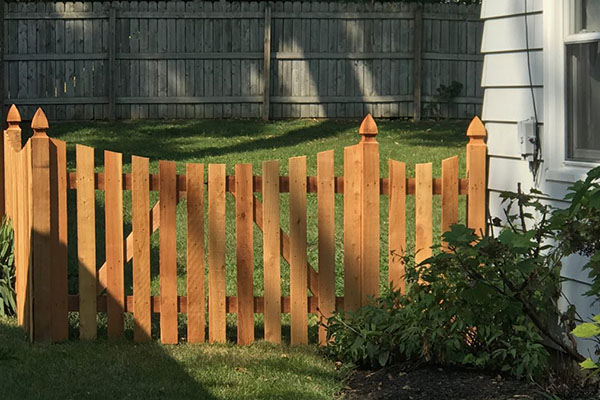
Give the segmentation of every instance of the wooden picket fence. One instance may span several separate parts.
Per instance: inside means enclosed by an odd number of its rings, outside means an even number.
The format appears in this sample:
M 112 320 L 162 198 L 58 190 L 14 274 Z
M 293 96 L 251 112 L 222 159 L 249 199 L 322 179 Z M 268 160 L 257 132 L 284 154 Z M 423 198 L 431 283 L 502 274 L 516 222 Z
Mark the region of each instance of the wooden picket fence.
M 34 341 L 58 342 L 68 339 L 68 312 L 78 312 L 81 339 L 97 338 L 97 312 L 106 312 L 108 338 L 123 337 L 125 313 L 133 313 L 135 342 L 151 340 L 151 315 L 160 313 L 160 335 L 162 343 L 178 343 L 178 313 L 187 313 L 187 341 L 203 343 L 208 325 L 208 342 L 226 341 L 226 313 L 237 314 L 237 343 L 244 345 L 254 342 L 254 314 L 264 313 L 264 339 L 273 342 L 281 342 L 282 313 L 290 313 L 291 344 L 308 343 L 308 313 L 318 313 L 323 321 L 337 309 L 353 310 L 368 302 L 368 296 L 380 293 L 380 195 L 389 197 L 389 283 L 404 290 L 404 256 L 406 249 L 406 195 L 415 195 L 415 251 L 417 263 L 430 255 L 433 242 L 433 195 L 441 195 L 442 232 L 458 221 L 459 195 L 467 195 L 467 224 L 481 234 L 486 228 L 486 161 L 485 128 L 476 117 L 467 130 L 467 179 L 459 179 L 458 156 L 443 160 L 441 180 L 432 178 L 432 163 L 416 165 L 415 178 L 406 178 L 405 163 L 389 160 L 389 177 L 381 179 L 377 126 L 369 114 L 360 125 L 361 143 L 344 149 L 344 177 L 334 176 L 334 151 L 317 153 L 317 176 L 307 176 L 306 156 L 289 159 L 289 176 L 280 176 L 278 161 L 264 161 L 261 176 L 254 175 L 251 164 L 236 164 L 234 176 L 227 176 L 224 164 L 209 164 L 206 177 L 204 164 L 187 164 L 185 175 L 177 175 L 175 162 L 160 161 L 158 174 L 149 174 L 149 159 L 132 156 L 131 173 L 122 174 L 122 154 L 104 151 L 104 172 L 95 172 L 94 148 L 76 146 L 76 172 L 67 172 L 66 142 L 47 137 L 48 121 L 40 108 L 32 120 L 33 135 L 22 148 L 19 111 L 12 105 L 7 118 L 8 128 L 4 133 L 0 206 L 12 222 L 15 233 L 18 320 Z M 225 289 L 225 238 L 227 193 L 235 197 L 237 296 L 227 297 Z M 68 294 L 67 221 L 68 191 L 76 191 L 79 294 Z M 187 214 L 187 295 L 177 296 L 176 206 L 185 197 Z M 335 230 L 334 211 L 336 194 L 344 196 L 344 297 L 335 297 Z M 307 193 L 316 193 L 318 202 L 318 272 L 307 262 Z M 253 224 L 263 231 L 264 297 L 255 297 L 253 291 Z M 96 263 L 96 206 L 95 191 L 104 191 L 106 262 L 98 269 Z M 151 296 L 150 235 L 160 229 L 159 264 L 160 296 Z M 289 193 L 289 234 L 280 229 L 280 193 Z M 131 191 L 132 230 L 124 236 L 123 191 Z M 282 297 L 280 256 L 290 265 L 290 296 Z M 133 259 L 133 296 L 125 296 L 124 265 Z M 150 191 L 159 191 L 159 202 L 150 209 Z M 319 343 L 325 343 L 325 329 L 319 328 Z M 208 232 L 204 231 L 207 206 Z M 262 203 L 254 194 L 262 192 Z

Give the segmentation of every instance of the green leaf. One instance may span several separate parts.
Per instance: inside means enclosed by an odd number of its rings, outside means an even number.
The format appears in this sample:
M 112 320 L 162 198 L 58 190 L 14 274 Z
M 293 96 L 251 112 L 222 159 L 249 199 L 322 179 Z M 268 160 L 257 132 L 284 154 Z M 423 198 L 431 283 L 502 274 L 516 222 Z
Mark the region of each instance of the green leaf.
M 594 362 L 590 359 L 589 358 L 579 364 L 583 369 L 593 369 L 600 368 L 600 365 Z
M 589 338 L 600 335 L 600 326 L 592 323 L 583 323 L 575 328 L 572 332 L 572 334 L 580 338 Z
M 387 363 L 389 359 L 389 355 L 390 355 L 389 351 L 385 351 L 385 352 L 380 353 L 378 357 L 378 361 L 380 365 L 380 366 L 384 367 Z

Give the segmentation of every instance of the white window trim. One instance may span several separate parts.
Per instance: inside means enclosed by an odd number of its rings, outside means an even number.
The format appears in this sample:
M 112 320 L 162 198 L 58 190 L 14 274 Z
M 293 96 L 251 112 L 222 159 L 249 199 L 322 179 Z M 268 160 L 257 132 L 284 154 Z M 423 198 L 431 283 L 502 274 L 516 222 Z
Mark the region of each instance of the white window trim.
M 600 164 L 596 163 L 566 160 L 566 151 L 567 132 L 566 123 L 566 83 L 566 43 L 570 38 L 565 35 L 565 28 L 567 24 L 568 13 L 566 7 L 567 0 L 545 0 L 543 16 L 544 44 L 543 58 L 544 72 L 544 136 L 541 140 L 547 180 L 561 182 L 573 182 L 583 178 L 590 169 Z

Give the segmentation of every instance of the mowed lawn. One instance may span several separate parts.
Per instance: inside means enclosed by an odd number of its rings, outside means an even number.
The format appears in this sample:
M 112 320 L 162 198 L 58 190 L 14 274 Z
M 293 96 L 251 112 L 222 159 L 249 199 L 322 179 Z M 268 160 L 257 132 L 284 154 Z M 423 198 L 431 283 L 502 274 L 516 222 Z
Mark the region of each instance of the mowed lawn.
M 198 121 L 146 121 L 103 123 L 70 123 L 52 124 L 48 135 L 68 142 L 68 169 L 75 170 L 75 144 L 83 144 L 95 148 L 97 170 L 101 172 L 104 160 L 104 149 L 123 153 L 124 171 L 130 171 L 131 154 L 150 158 L 150 172 L 158 174 L 158 160 L 177 161 L 177 172 L 184 175 L 186 163 L 226 163 L 228 174 L 233 174 L 235 163 L 252 163 L 254 175 L 261 175 L 262 161 L 279 159 L 281 175 L 287 174 L 289 157 L 307 156 L 308 175 L 316 175 L 316 156 L 319 151 L 335 150 L 335 176 L 343 176 L 343 148 L 359 142 L 358 128 L 361 121 L 332 121 L 300 120 L 265 123 L 257 121 L 202 120 Z M 467 121 L 414 123 L 405 121 L 379 121 L 379 132 L 377 139 L 380 144 L 381 164 L 381 176 L 387 176 L 387 160 L 392 159 L 407 162 L 407 176 L 414 176 L 415 163 L 433 162 L 433 176 L 441 177 L 441 159 L 460 155 L 460 172 L 464 175 Z M 236 295 L 235 218 L 235 202 L 232 194 L 227 194 L 226 254 L 227 296 Z M 179 295 L 186 295 L 185 271 L 186 267 L 186 212 L 184 199 L 177 207 L 177 235 L 179 282 Z M 338 296 L 343 296 L 343 195 L 336 195 L 336 283 Z M 69 221 L 70 293 L 77 293 L 77 265 L 75 192 L 70 192 L 70 216 Z M 316 202 L 316 194 L 309 194 L 307 200 L 308 236 L 308 261 L 314 268 L 318 265 Z M 387 220 L 388 196 L 381 196 L 381 288 L 387 285 Z M 254 295 L 263 295 L 262 234 L 255 226 L 254 235 Z M 104 263 L 104 193 L 97 191 L 97 241 L 98 267 Z M 160 290 L 158 274 L 159 254 L 159 231 L 151 239 L 152 291 L 157 296 Z M 414 200 L 410 195 L 407 204 L 407 246 L 409 251 L 413 248 L 414 228 Z M 289 224 L 288 194 L 281 194 L 281 227 L 287 233 Z M 125 235 L 131 231 L 130 192 L 125 192 L 124 197 Z M 440 212 L 439 196 L 434 197 L 434 238 L 439 239 Z M 282 258 L 282 294 L 289 295 L 289 267 Z M 126 294 L 132 294 L 131 263 L 126 264 Z M 231 339 L 235 340 L 235 316 L 229 315 L 228 332 Z M 257 337 L 262 337 L 261 327 L 262 317 L 256 315 Z M 316 315 L 310 319 L 312 340 L 316 334 Z M 181 332 L 185 337 L 185 316 L 181 315 Z M 151 207 L 158 199 L 158 193 L 151 193 Z M 461 201 L 459 214 L 463 219 L 465 202 Z M 287 322 L 284 316 L 284 338 L 287 333 Z M 153 329 L 153 334 L 158 335 L 158 329 Z M 74 325 L 76 337 L 76 317 Z
M 70 342 L 51 346 L 29 344 L 12 319 L 0 319 L 0 375 L 5 383 L 1 398 L 79 399 L 84 398 L 178 399 L 183 398 L 208 399 L 331 399 L 343 386 L 344 371 L 337 370 L 333 362 L 322 358 L 316 346 L 275 346 L 262 342 L 262 318 L 256 315 L 256 344 L 248 347 L 210 344 L 166 346 L 156 342 L 146 345 L 133 345 L 131 315 L 127 316 L 125 340 L 116 342 L 107 341 L 104 316 L 99 314 L 99 339 L 94 342 L 78 341 L 77 313 L 71 313 Z M 151 172 L 158 173 L 158 159 L 178 162 L 178 173 L 184 173 L 186 163 L 226 163 L 228 174 L 233 174 L 235 163 L 252 163 L 255 174 L 260 174 L 262 161 L 279 159 L 282 174 L 287 174 L 288 157 L 307 155 L 309 175 L 316 175 L 316 154 L 320 151 L 334 149 L 336 176 L 343 175 L 343 147 L 357 143 L 360 138 L 357 132 L 360 121 L 317 121 L 303 120 L 266 123 L 254 121 L 186 121 L 180 122 L 148 121 L 105 123 L 73 123 L 51 124 L 49 135 L 68 142 L 69 169 L 75 168 L 75 143 L 96 147 L 96 169 L 102 170 L 104 149 L 124 153 L 124 169 L 129 171 L 131 154 L 151 158 Z M 379 122 L 382 177 L 387 175 L 388 158 L 406 162 L 408 175 L 413 176 L 415 163 L 433 162 L 434 176 L 439 177 L 442 159 L 459 154 L 461 176 L 464 176 L 465 132 L 468 121 L 414 123 L 398 121 Z M 235 242 L 234 199 L 227 195 L 227 294 L 235 296 Z M 70 293 L 77 293 L 77 266 L 75 193 L 70 193 L 69 212 Z M 343 198 L 336 196 L 337 294 L 343 296 Z M 179 295 L 185 295 L 185 201 L 179 204 L 177 219 L 178 233 Z M 308 197 L 308 261 L 317 267 L 316 196 L 311 193 Z M 381 196 L 381 286 L 385 288 L 387 277 L 387 197 Z M 103 192 L 97 192 L 97 227 L 98 267 L 104 263 L 104 233 Z M 255 295 L 262 295 L 262 259 L 260 230 L 254 229 Z M 158 263 L 158 232 L 152 236 L 152 255 L 153 293 L 159 294 Z M 409 251 L 414 237 L 414 203 L 410 198 L 407 205 L 407 234 Z M 281 226 L 288 230 L 288 195 L 281 194 Z M 125 193 L 125 234 L 130 232 L 130 193 Z M 289 294 L 288 265 L 282 261 L 282 293 Z M 439 238 L 439 198 L 434 203 L 434 237 Z M 228 317 L 228 340 L 235 342 L 235 315 Z M 126 267 L 126 292 L 131 295 L 131 262 Z M 310 341 L 316 341 L 316 316 L 311 316 Z M 180 338 L 185 341 L 185 315 L 180 315 Z M 289 326 L 284 315 L 284 343 L 289 342 Z M 153 336 L 159 336 L 158 317 L 153 322 Z M 460 202 L 460 216 L 464 219 L 464 201 Z M 158 200 L 156 192 L 151 198 L 151 205 Z

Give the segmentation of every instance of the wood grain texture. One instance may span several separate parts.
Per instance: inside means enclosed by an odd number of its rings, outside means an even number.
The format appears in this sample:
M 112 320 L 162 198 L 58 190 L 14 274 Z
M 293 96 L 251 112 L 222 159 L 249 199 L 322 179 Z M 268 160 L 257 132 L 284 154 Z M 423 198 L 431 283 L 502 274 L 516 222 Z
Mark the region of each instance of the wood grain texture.
M 262 163 L 263 187 L 263 210 L 262 215 L 263 249 L 264 290 L 265 308 L 264 312 L 265 340 L 275 343 L 281 343 L 281 292 L 280 217 L 279 192 L 279 161 L 267 161 Z
M 51 216 L 52 258 L 52 330 L 53 342 L 60 342 L 68 339 L 68 318 L 67 305 L 68 283 L 68 251 L 67 247 L 68 237 L 67 210 L 67 182 L 66 159 L 66 143 L 56 139 L 51 139 L 50 148 L 50 154 L 51 168 L 50 172 L 51 184 Z
M 159 239 L 160 245 L 159 253 L 160 275 L 161 310 L 160 320 L 161 342 L 167 344 L 176 344 L 178 340 L 177 295 L 177 259 L 176 236 L 176 209 L 177 199 L 176 166 L 174 162 L 159 161 L 160 187 L 160 235 Z
M 375 141 L 364 141 L 359 144 L 362 149 L 362 184 L 361 221 L 361 304 L 366 305 L 370 296 L 375 297 L 379 297 L 380 257 L 380 187 L 379 144 Z
M 79 266 L 79 278 L 80 312 L 79 316 L 80 330 L 80 338 L 90 340 L 95 339 L 97 334 L 96 307 L 96 225 L 94 175 L 94 149 L 86 146 L 76 145 L 77 191 L 77 243 Z
M 50 140 L 46 137 L 35 137 L 31 139 L 32 145 L 32 185 L 35 189 L 35 195 L 32 200 L 32 223 L 33 235 L 32 239 L 33 275 L 33 324 L 34 342 L 51 342 L 52 335 L 51 264 L 46 261 L 51 259 L 51 219 Z
M 441 230 L 442 234 L 450 230 L 451 225 L 458 223 L 458 178 L 459 169 L 458 157 L 457 156 L 442 160 L 442 184 L 441 207 Z M 442 240 L 442 247 L 447 249 L 447 244 Z
M 360 251 L 361 239 L 360 231 L 361 227 L 362 176 L 362 164 L 361 159 L 362 153 L 359 146 L 353 146 L 344 148 L 344 310 L 355 310 L 359 308 L 361 304 L 361 255 Z
M 108 337 L 112 339 L 122 337 L 124 328 L 124 262 L 123 257 L 124 253 L 123 214 L 122 169 L 122 154 L 105 151 L 105 221 L 106 243 L 107 277 L 107 315 Z
M 209 231 L 208 250 L 209 278 L 209 339 L 210 343 L 226 341 L 226 289 L 225 256 L 225 213 L 226 209 L 225 170 L 225 164 L 208 164 L 208 227 Z
M 237 340 L 239 345 L 248 345 L 254 342 L 254 316 L 252 303 L 253 295 L 253 271 L 254 267 L 253 250 L 253 203 L 252 170 L 252 164 L 236 164 L 235 169 L 236 229 L 236 248 L 238 309 L 237 316 Z
M 188 342 L 193 343 L 204 342 L 206 325 L 205 317 L 206 313 L 205 298 L 205 265 L 204 261 L 205 251 L 204 218 L 204 164 L 187 164 L 186 168 L 187 188 L 187 287 L 188 309 Z
M 290 287 L 291 309 L 291 344 L 308 344 L 307 287 L 308 282 L 306 265 L 307 253 L 306 186 L 306 156 L 289 158 L 290 184 L 290 203 L 289 207 L 290 217 Z
M 431 247 L 433 243 L 432 216 L 432 163 L 426 163 L 424 164 L 416 164 L 415 169 L 416 183 L 415 206 L 415 261 L 417 265 L 432 255 Z
M 133 318 L 134 322 L 134 342 L 146 342 L 151 340 L 151 315 L 150 300 L 151 294 L 150 285 L 151 281 L 150 260 L 150 219 L 148 211 L 150 206 L 149 193 L 149 159 L 133 156 L 132 161 L 132 225 L 133 275 L 134 310 Z
M 389 226 L 388 259 L 389 264 L 388 275 L 388 283 L 393 286 L 395 290 L 399 290 L 404 294 L 406 285 L 405 276 L 405 264 L 404 257 L 406 253 L 406 170 L 405 163 L 389 160 L 388 166 L 390 183 L 389 206 Z
M 317 194 L 318 208 L 317 214 L 318 224 L 318 243 L 319 277 L 318 283 L 319 287 L 319 297 L 320 323 L 325 324 L 328 318 L 332 316 L 335 309 L 335 194 L 334 167 L 334 151 L 325 151 L 317 154 L 317 172 L 318 190 Z M 319 345 L 326 345 L 326 331 L 325 326 L 319 326 Z

